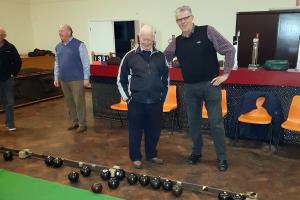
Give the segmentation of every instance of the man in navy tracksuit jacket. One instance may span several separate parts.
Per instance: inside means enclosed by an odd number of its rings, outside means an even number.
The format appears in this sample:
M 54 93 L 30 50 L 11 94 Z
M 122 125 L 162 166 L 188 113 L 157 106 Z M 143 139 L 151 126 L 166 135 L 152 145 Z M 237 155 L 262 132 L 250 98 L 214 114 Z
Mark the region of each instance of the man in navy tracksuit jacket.
M 16 130 L 14 122 L 14 113 L 13 109 L 14 103 L 14 95 L 13 91 L 14 85 L 14 78 L 19 72 L 21 68 L 21 59 L 19 54 L 17 50 L 14 45 L 5 40 L 6 36 L 6 31 L 0 26 L 0 98 L 2 103 L 5 110 L 6 119 L 5 124 L 6 128 L 10 131 L 14 131 Z
M 162 110 L 163 103 L 165 100 L 168 88 L 168 66 L 164 54 L 153 47 L 154 39 L 154 34 L 153 30 L 150 26 L 146 25 L 141 28 L 139 35 L 140 43 L 139 47 L 128 52 L 124 57 L 120 65 L 117 83 L 121 96 L 128 104 L 128 116 L 129 138 L 129 150 L 130 158 L 133 162 L 134 167 L 138 168 L 142 168 L 142 155 L 140 149 L 143 130 L 144 131 L 146 159 L 154 163 L 162 164 L 163 160 L 158 158 L 156 147 L 158 143 L 160 135 L 160 130 Z

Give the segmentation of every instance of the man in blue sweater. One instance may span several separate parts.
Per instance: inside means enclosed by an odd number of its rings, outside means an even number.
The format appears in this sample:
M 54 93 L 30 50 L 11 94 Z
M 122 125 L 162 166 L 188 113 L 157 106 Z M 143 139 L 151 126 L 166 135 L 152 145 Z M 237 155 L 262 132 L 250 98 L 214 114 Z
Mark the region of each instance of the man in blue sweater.
M 76 130 L 77 133 L 85 132 L 87 130 L 86 121 L 85 87 L 89 86 L 90 66 L 87 49 L 83 42 L 73 37 L 73 33 L 72 29 L 70 25 L 65 24 L 60 26 L 59 33 L 60 38 L 61 42 L 57 44 L 55 49 L 56 53 L 54 71 L 54 84 L 56 88 L 61 86 L 64 96 L 65 102 L 67 106 L 70 118 L 71 124 L 68 130 Z

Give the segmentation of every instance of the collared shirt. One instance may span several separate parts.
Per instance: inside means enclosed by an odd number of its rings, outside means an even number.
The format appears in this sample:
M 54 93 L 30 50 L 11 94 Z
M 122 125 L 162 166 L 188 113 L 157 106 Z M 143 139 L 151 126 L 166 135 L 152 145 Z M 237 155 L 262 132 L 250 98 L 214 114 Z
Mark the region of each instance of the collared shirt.
M 90 74 L 90 63 L 88 53 L 88 51 L 85 44 L 83 43 L 81 43 L 79 47 L 79 51 L 80 57 L 83 67 L 84 76 L 84 80 L 89 80 Z M 59 72 L 58 66 L 57 55 L 55 55 L 54 75 L 54 80 L 58 80 Z M 65 45 L 66 45 L 74 38 L 72 37 L 66 42 L 61 42 Z
M 188 38 L 194 33 L 195 25 L 193 24 L 191 32 L 187 34 L 184 34 L 183 31 L 181 35 L 184 37 Z
M 225 56 L 224 68 L 224 72 L 225 74 L 229 74 L 234 64 L 235 51 L 231 43 L 222 36 L 214 27 L 210 26 L 208 26 L 207 31 L 207 35 L 209 40 L 213 43 L 214 47 L 218 53 Z M 176 40 L 173 40 L 168 46 L 165 50 L 164 52 L 168 61 L 171 61 L 175 56 L 176 44 Z M 187 37 L 191 36 L 192 33 L 193 35 L 194 25 L 192 31 L 189 36 L 185 36 L 183 35 L 181 36 Z
M 151 56 L 153 52 L 153 48 L 149 50 L 146 50 L 141 47 L 140 48 L 144 59 L 148 62 L 150 61 L 150 56 Z
M 150 51 L 152 53 L 153 52 L 153 48 L 149 49 L 151 50 L 146 50 L 140 46 L 141 51 Z

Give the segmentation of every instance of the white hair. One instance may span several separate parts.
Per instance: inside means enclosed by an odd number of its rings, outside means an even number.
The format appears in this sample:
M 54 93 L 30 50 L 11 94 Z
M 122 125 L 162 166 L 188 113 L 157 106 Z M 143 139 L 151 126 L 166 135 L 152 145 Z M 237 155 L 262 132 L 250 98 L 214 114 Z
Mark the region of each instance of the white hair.
M 176 14 L 180 12 L 189 11 L 187 12 L 191 15 L 193 15 L 192 12 L 192 10 L 190 6 L 184 5 L 179 7 L 175 10 L 175 15 L 178 15 Z
M 139 36 L 144 32 L 151 32 L 153 36 L 154 39 L 155 37 L 155 32 L 152 26 L 146 24 L 142 26 L 139 32 Z
M 0 27 L 0 33 L 4 34 L 5 36 L 6 34 L 6 32 L 4 28 L 2 27 Z
M 63 24 L 59 27 L 62 28 L 66 28 L 70 31 L 71 35 L 73 35 L 73 31 L 72 27 L 68 24 Z

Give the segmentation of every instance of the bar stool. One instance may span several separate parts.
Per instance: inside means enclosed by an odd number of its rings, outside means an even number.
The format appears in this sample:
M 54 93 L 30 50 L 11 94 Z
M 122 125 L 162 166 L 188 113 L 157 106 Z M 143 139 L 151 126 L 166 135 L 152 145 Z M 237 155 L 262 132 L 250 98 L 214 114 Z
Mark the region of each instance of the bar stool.
M 262 106 L 265 100 L 265 97 L 259 97 L 256 101 L 256 106 L 257 108 L 247 113 L 243 114 L 241 114 L 238 118 L 237 126 L 237 130 L 235 136 L 235 144 L 238 140 L 239 134 L 239 124 L 240 122 L 244 123 L 253 124 L 265 125 L 269 125 L 268 134 L 270 139 L 269 144 L 269 149 L 271 149 L 272 135 L 272 117 L 268 114 L 267 110 L 263 107 Z
M 297 95 L 293 97 L 289 110 L 288 117 L 286 121 L 281 124 L 281 127 L 288 130 L 293 131 L 300 132 L 300 96 L 298 95 Z M 278 147 L 279 143 L 277 145 L 277 150 L 278 152 Z
M 179 129 L 180 127 L 179 118 L 177 108 L 178 107 L 177 100 L 177 91 L 176 93 L 177 88 L 176 85 L 170 85 L 168 89 L 168 93 L 167 94 L 166 99 L 163 106 L 163 113 L 172 113 L 171 124 L 172 122 L 171 129 L 171 134 L 173 134 L 174 126 L 175 116 L 176 116 Z
M 222 89 L 221 91 L 222 99 L 222 117 L 226 116 L 228 112 L 227 105 L 227 94 L 226 90 Z M 208 117 L 207 108 L 206 110 L 205 103 L 203 103 L 202 110 L 202 118 L 207 119 Z
M 121 116 L 120 112 L 128 111 L 127 102 L 126 102 L 121 98 L 119 103 L 115 104 L 114 104 L 110 106 L 111 110 L 113 110 L 117 111 L 118 116 L 121 122 L 122 128 L 123 126 L 123 120 Z M 111 123 L 112 126 L 112 121 L 110 121 Z

